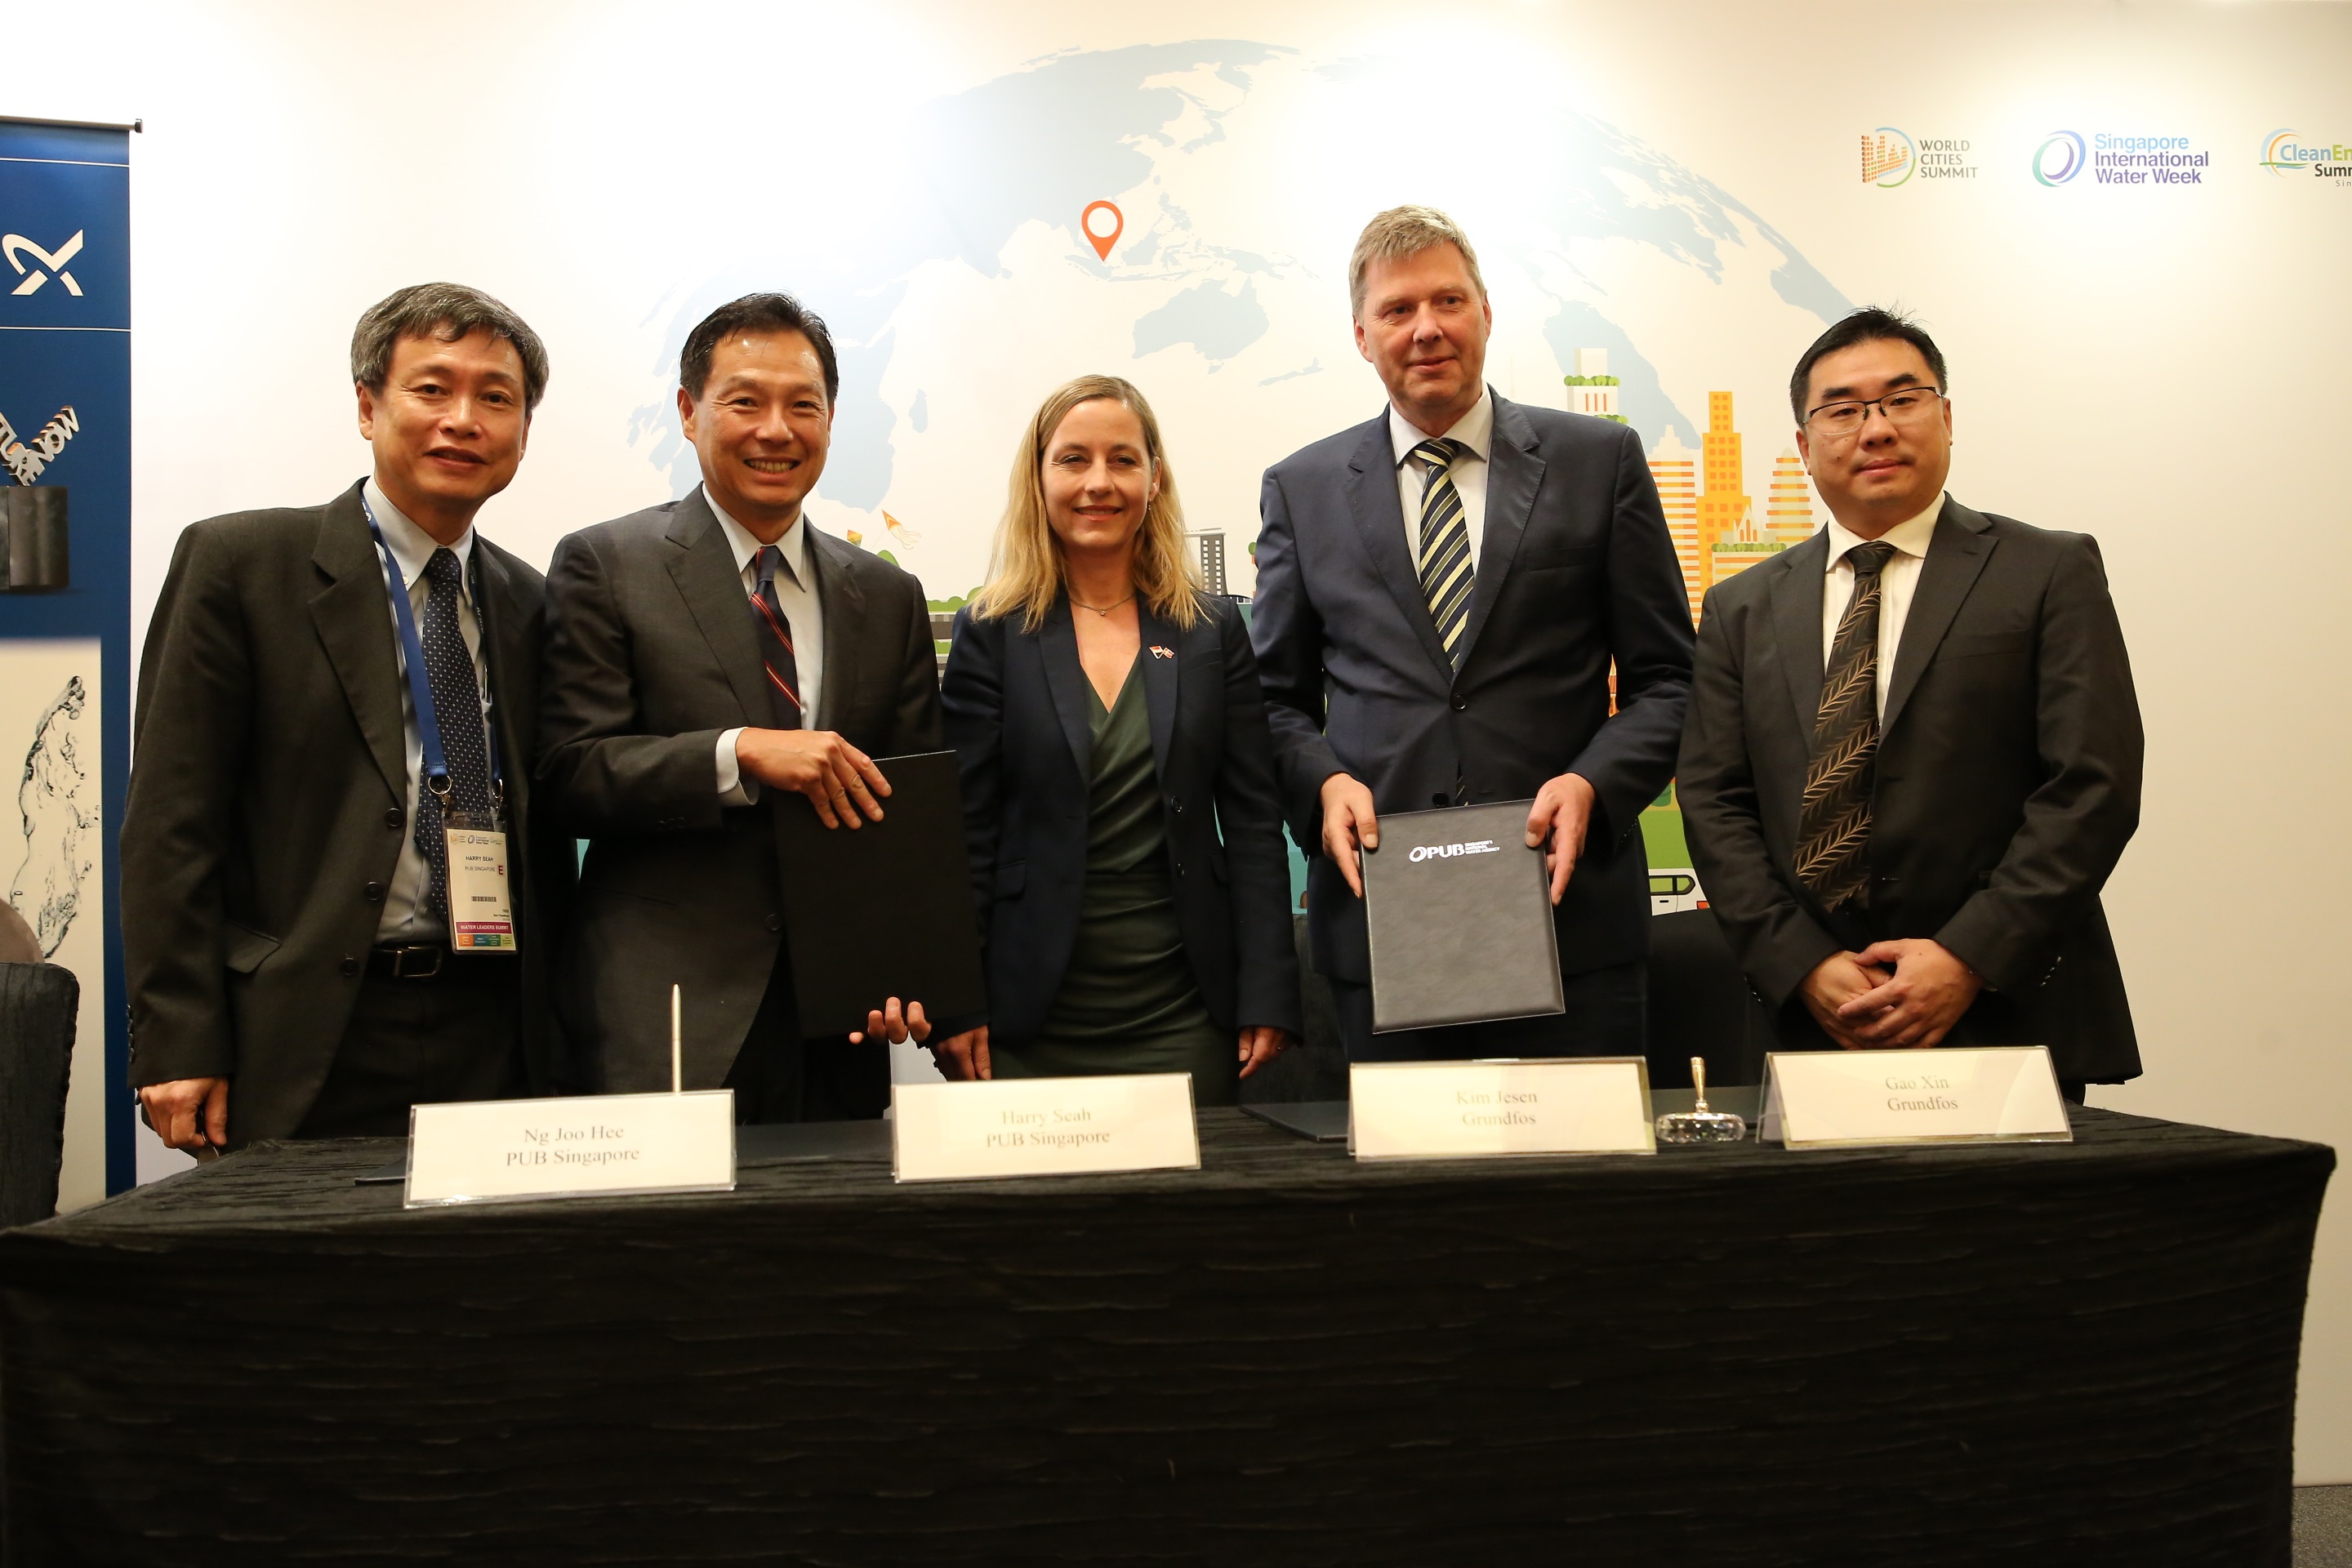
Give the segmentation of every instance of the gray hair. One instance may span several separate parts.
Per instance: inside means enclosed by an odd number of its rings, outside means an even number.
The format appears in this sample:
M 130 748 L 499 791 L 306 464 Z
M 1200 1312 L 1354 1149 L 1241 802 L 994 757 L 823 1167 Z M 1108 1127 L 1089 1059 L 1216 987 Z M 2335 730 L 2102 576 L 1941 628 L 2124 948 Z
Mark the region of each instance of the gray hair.
M 354 382 L 379 395 L 386 383 L 394 345 L 402 339 L 430 337 L 453 343 L 483 330 L 511 343 L 523 363 L 525 416 L 529 416 L 543 395 L 550 374 L 548 356 L 541 338 L 508 306 L 477 289 L 453 283 L 440 282 L 412 286 L 396 291 L 367 310 L 356 325 L 351 345 L 351 372 Z
M 1350 312 L 1360 318 L 1363 307 L 1368 269 L 1374 260 L 1394 260 L 1416 255 L 1441 244 L 1453 244 L 1463 257 L 1472 281 L 1482 300 L 1487 294 L 1475 253 L 1461 227 L 1444 213 L 1429 206 L 1401 205 L 1380 213 L 1366 225 L 1354 247 L 1349 264 Z

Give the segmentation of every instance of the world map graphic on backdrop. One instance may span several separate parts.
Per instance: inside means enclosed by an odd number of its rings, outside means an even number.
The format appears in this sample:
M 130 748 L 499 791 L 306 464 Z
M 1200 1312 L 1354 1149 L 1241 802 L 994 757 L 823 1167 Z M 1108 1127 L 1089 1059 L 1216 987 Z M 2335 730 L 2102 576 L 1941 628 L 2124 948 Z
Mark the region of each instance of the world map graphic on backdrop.
M 688 330 L 715 305 L 753 289 L 790 288 L 824 315 L 838 342 L 842 379 L 833 450 L 810 513 L 814 522 L 914 570 L 944 612 L 982 581 L 1012 448 L 1037 400 L 1068 376 L 1099 369 L 1134 380 L 1156 405 L 1212 585 L 1249 593 L 1259 475 L 1282 455 L 1378 412 L 1381 392 L 1349 336 L 1344 261 L 1364 217 L 1403 200 L 1445 205 L 1476 242 L 1497 312 L 1487 376 L 1507 396 L 1629 422 L 1650 451 L 1696 607 L 1706 585 L 1802 539 L 1815 525 L 1813 500 L 1785 436 L 1744 442 L 1739 426 L 1785 433 L 1774 389 L 1797 352 L 1849 302 L 1774 226 L 1701 174 L 1568 103 L 1540 77 L 1499 75 L 1481 102 L 1472 153 L 1396 133 L 1400 110 L 1421 97 L 1423 63 L 1407 56 L 1318 58 L 1274 44 L 1216 40 L 1057 55 L 970 90 L 898 110 L 823 203 L 824 216 L 749 225 L 648 317 L 664 337 L 629 438 L 682 496 L 699 478 L 673 410 L 676 355 Z M 1661 910 L 1697 897 L 1670 800 L 1645 821 Z

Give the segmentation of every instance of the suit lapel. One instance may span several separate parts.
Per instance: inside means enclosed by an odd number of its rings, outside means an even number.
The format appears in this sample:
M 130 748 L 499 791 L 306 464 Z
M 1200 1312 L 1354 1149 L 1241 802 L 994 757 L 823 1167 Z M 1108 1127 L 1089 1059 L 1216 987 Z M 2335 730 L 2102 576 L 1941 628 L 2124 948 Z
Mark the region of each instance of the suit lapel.
M 497 730 L 500 753 L 498 759 L 506 794 L 511 801 L 528 793 L 528 770 L 519 766 L 519 760 L 530 756 L 518 726 L 536 720 L 517 694 L 518 672 L 539 653 L 524 640 L 520 628 L 528 624 L 529 611 L 514 593 L 512 574 L 507 561 L 477 532 L 474 552 L 482 588 L 478 611 L 487 648 L 492 701 L 492 721 Z
M 1992 550 L 1986 519 L 1948 497 L 1938 516 L 1898 644 L 1895 669 L 1881 725 L 1882 736 L 1892 729 L 1986 563 Z
M 723 531 L 698 488 L 677 503 L 667 538 L 679 550 L 667 562 L 671 576 L 737 698 L 745 724 L 762 728 L 775 721 L 739 564 Z
M 1827 531 L 1821 531 L 1777 558 L 1780 574 L 1771 592 L 1771 604 L 1775 637 L 1798 731 L 1807 753 L 1819 717 L 1824 662 L 1822 647 Z
M 328 584 L 309 604 L 317 634 L 337 675 L 369 752 L 393 796 L 404 803 L 408 791 L 404 713 L 385 578 L 354 486 L 325 507 L 311 560 Z
M 1168 776 L 1169 758 L 1180 693 L 1182 639 L 1176 627 L 1139 602 L 1139 625 L 1142 638 L 1139 658 L 1157 776 L 1164 781 Z
M 1407 547 L 1388 414 L 1386 410 L 1363 429 L 1362 440 L 1350 460 L 1346 487 L 1349 509 L 1362 546 L 1430 658 L 1450 685 L 1455 670 L 1437 630 Z
M 817 580 L 814 585 L 823 615 L 824 663 L 817 710 L 827 729 L 842 730 L 861 670 L 861 647 L 856 635 L 865 623 L 865 598 L 848 561 L 842 559 L 856 548 L 815 530 L 803 512 L 801 525 L 807 534 L 808 557 Z
M 1087 679 L 1077 654 L 1073 614 L 1066 595 L 1059 596 L 1035 637 L 1052 701 L 1071 749 L 1082 787 L 1091 778 L 1090 766 L 1092 728 L 1087 702 Z
M 1465 664 L 1495 605 L 1521 542 L 1547 467 L 1538 454 L 1538 443 L 1533 428 L 1515 405 L 1491 394 L 1493 416 L 1481 555 L 1463 643 Z

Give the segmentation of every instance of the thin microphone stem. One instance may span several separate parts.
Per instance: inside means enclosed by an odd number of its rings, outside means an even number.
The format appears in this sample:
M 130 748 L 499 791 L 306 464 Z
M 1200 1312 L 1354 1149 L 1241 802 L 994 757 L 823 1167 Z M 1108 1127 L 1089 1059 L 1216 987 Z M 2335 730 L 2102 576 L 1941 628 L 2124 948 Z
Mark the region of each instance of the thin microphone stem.
M 682 1092 L 681 1000 L 681 987 L 674 983 L 670 1001 L 672 1087 L 673 1094 Z

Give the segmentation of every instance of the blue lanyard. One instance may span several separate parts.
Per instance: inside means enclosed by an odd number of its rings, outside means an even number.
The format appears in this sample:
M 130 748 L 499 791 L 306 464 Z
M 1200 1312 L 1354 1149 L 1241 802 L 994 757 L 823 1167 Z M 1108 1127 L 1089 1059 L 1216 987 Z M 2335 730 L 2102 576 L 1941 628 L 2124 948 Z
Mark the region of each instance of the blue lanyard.
M 390 595 L 404 656 L 404 660 L 419 731 L 425 787 L 446 804 L 452 787 L 422 647 L 404 574 L 383 535 L 362 488 L 359 498 L 373 538 L 382 555 L 389 579 Z M 493 813 L 502 811 L 504 795 L 502 773 L 495 722 L 484 723 L 493 786 Z M 478 572 L 469 585 L 478 605 L 481 601 Z M 482 625 L 485 663 L 488 658 L 488 626 Z

